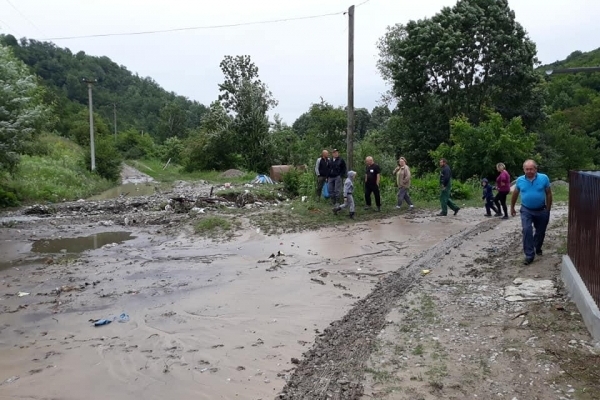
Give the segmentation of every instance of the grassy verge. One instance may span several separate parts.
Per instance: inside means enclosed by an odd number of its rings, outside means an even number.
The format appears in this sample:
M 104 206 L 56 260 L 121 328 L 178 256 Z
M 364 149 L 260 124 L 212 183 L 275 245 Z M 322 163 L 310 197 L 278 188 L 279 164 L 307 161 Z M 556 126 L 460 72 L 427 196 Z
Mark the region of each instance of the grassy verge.
M 3 186 L 14 192 L 19 200 L 26 203 L 41 201 L 48 201 L 55 202 L 85 198 L 114 186 L 114 183 L 104 179 L 86 169 L 83 161 L 84 157 L 84 149 L 73 142 L 55 135 L 45 134 L 40 137 L 38 146 L 44 150 L 38 155 L 26 155 L 22 156 L 18 171 L 13 177 L 5 177 Z
M 256 173 L 246 172 L 240 177 L 222 177 L 223 171 L 204 171 L 186 172 L 178 165 L 174 164 L 170 164 L 164 169 L 165 163 L 159 160 L 154 159 L 132 160 L 126 161 L 126 163 L 144 173 L 159 181 L 168 183 L 180 180 L 189 181 L 204 180 L 213 183 L 247 183 L 256 177 Z

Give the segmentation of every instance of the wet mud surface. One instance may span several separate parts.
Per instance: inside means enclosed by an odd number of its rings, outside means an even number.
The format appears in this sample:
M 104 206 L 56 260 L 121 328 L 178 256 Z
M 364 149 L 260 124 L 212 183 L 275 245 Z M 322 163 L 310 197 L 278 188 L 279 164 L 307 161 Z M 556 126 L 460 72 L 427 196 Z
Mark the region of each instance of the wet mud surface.
M 91 216 L 74 211 L 37 219 L 16 221 L 0 230 L 0 251 L 4 256 L 0 270 L 0 398 L 105 399 L 219 399 L 275 399 L 282 392 L 286 398 L 327 398 L 309 391 L 310 367 L 336 363 L 325 372 L 336 379 L 319 387 L 327 392 L 349 387 L 347 399 L 360 392 L 360 367 L 368 355 L 368 344 L 356 336 L 360 331 L 365 340 L 371 337 L 385 318 L 386 302 L 402 292 L 424 263 L 430 263 L 458 238 L 468 234 L 481 220 L 479 210 L 467 211 L 454 218 L 435 218 L 426 213 L 345 225 L 340 228 L 267 237 L 254 229 L 242 230 L 235 240 L 223 242 L 200 239 L 184 222 L 167 229 L 174 221 L 170 218 L 165 224 L 131 223 L 132 216 L 108 211 Z M 342 371 L 350 351 L 349 345 L 358 357 L 356 367 Z M 93 320 L 110 319 L 112 323 L 94 328 Z M 124 312 L 131 318 L 123 324 L 114 319 Z M 345 337 L 341 332 L 345 327 L 352 327 Z

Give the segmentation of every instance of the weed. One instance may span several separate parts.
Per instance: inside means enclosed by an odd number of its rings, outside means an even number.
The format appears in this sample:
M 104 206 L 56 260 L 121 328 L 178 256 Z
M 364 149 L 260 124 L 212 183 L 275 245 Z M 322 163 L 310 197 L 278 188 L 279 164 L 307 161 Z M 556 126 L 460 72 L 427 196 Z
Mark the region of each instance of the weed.
M 156 159 L 145 159 L 143 160 L 132 160 L 126 161 L 126 163 L 149 175 L 158 181 L 163 182 L 173 182 L 179 180 L 186 180 L 191 181 L 204 180 L 213 183 L 248 183 L 257 176 L 252 172 L 244 172 L 240 177 L 223 177 L 221 171 L 207 171 L 185 172 L 180 165 L 170 164 L 165 168 L 165 163 Z
M 424 352 L 424 348 L 423 348 L 422 344 L 419 344 L 413 349 L 412 354 L 418 356 L 423 356 Z
M 386 370 L 381 370 L 370 368 L 366 368 L 365 372 L 370 374 L 373 376 L 373 380 L 378 383 L 384 383 L 392 381 L 394 377 L 392 373 Z
M 202 219 L 196 223 L 194 227 L 195 233 L 205 235 L 227 232 L 231 230 L 233 225 L 228 219 L 218 216 L 209 216 Z

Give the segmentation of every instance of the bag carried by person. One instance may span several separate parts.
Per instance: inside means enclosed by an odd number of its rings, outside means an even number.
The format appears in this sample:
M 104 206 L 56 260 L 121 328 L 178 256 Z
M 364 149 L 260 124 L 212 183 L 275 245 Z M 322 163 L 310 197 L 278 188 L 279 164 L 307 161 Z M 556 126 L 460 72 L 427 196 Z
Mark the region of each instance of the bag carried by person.
M 328 199 L 330 196 L 328 188 L 328 184 L 326 183 L 325 183 L 322 190 L 322 196 L 326 199 Z

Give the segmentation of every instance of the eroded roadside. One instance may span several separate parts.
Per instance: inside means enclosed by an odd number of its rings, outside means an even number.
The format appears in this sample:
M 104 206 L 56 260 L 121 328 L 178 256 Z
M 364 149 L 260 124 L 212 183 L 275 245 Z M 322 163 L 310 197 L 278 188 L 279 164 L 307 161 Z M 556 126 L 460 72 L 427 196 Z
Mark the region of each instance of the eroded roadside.
M 532 399 L 597 399 L 600 392 L 600 350 L 594 346 L 577 310 L 566 298 L 559 279 L 560 259 L 565 248 L 566 228 L 566 209 L 558 208 L 553 213 L 553 219 L 547 236 L 544 255 L 527 268 L 521 265 L 520 237 L 517 227 L 505 224 L 480 235 L 476 240 L 466 241 L 441 259 L 436 268 L 408 293 L 396 302 L 386 319 L 386 325 L 373 342 L 373 352 L 364 371 L 368 378 L 363 398 L 414 400 L 479 398 Z M 527 281 L 516 285 L 518 279 L 532 279 L 538 289 L 524 290 Z

